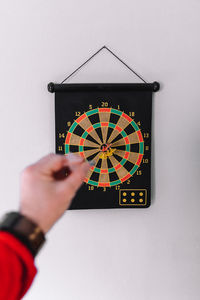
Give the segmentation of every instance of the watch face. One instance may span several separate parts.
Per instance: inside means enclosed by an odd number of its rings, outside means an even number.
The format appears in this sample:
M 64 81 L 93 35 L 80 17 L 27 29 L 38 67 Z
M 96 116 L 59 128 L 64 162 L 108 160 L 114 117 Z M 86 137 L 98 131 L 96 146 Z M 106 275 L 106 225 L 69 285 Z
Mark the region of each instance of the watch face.
M 2 218 L 2 219 L 0 223 L 0 229 L 2 229 L 8 227 L 8 228 L 11 227 L 15 226 L 15 225 L 22 217 L 23 216 L 19 213 L 17 212 L 12 212 L 5 214 Z
M 18 239 L 30 250 L 34 257 L 38 252 L 39 250 L 42 246 L 45 241 L 45 238 L 43 233 L 37 225 L 35 224 L 30 220 L 24 216 L 17 212 L 13 212 L 6 214 L 2 221 L 0 225 L 0 229 L 8 232 L 15 236 Z
M 65 155 L 71 152 L 81 156 L 86 160 L 94 160 L 94 165 L 89 171 L 80 190 L 78 192 L 71 206 L 71 209 L 98 208 L 121 208 L 148 207 L 150 204 L 150 193 L 151 129 L 152 92 L 148 91 L 134 91 L 134 89 L 117 88 L 113 87 L 104 89 L 104 84 L 101 89 L 93 84 L 92 90 L 83 89 L 81 85 L 76 90 L 56 93 L 55 111 L 56 115 L 56 152 Z

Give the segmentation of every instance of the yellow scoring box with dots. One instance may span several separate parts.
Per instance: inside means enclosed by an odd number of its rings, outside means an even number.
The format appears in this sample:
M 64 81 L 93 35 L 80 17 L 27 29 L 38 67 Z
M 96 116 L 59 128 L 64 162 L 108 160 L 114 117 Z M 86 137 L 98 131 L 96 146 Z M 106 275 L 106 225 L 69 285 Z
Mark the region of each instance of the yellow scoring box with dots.
M 132 205 L 141 206 L 146 205 L 147 201 L 147 190 L 145 189 L 121 189 L 119 192 L 119 205 L 124 206 L 128 206 Z

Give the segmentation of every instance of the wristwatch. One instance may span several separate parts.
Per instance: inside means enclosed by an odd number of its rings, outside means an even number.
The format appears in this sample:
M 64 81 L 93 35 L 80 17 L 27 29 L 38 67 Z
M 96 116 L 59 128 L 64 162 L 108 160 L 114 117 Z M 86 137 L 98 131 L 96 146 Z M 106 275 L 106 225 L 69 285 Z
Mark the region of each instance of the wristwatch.
M 8 232 L 12 234 L 20 240 L 31 252 L 34 257 L 35 257 L 43 245 L 45 241 L 45 236 L 41 229 L 40 229 L 38 225 L 37 225 L 26 217 L 21 214 L 17 212 L 10 212 L 5 215 L 0 223 L 0 230 Z

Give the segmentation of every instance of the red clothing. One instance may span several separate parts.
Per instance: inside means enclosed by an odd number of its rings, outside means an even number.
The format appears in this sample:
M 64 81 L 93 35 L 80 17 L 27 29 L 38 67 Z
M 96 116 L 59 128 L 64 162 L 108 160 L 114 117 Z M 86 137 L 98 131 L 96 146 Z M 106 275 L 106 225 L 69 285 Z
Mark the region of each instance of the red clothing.
M 35 266 L 33 257 L 30 251 L 16 238 L 12 234 L 5 232 L 1 231 L 0 234 L 0 300 L 18 300 L 22 298 L 29 288 L 35 276 L 37 271 Z

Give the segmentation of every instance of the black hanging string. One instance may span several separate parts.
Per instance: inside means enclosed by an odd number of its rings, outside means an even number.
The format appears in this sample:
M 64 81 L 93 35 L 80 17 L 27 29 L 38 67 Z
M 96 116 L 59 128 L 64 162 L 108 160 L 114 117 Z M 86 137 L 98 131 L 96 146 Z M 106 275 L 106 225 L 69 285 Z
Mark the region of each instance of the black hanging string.
M 116 58 L 126 67 L 134 74 L 139 78 L 145 83 L 147 83 L 143 78 L 130 67 L 121 59 L 106 46 L 104 46 L 101 48 L 88 59 L 82 64 L 74 71 L 61 82 L 62 85 L 65 81 L 66 81 L 71 77 L 78 71 L 86 64 L 92 59 L 100 52 L 104 49 L 106 49 L 108 51 Z

